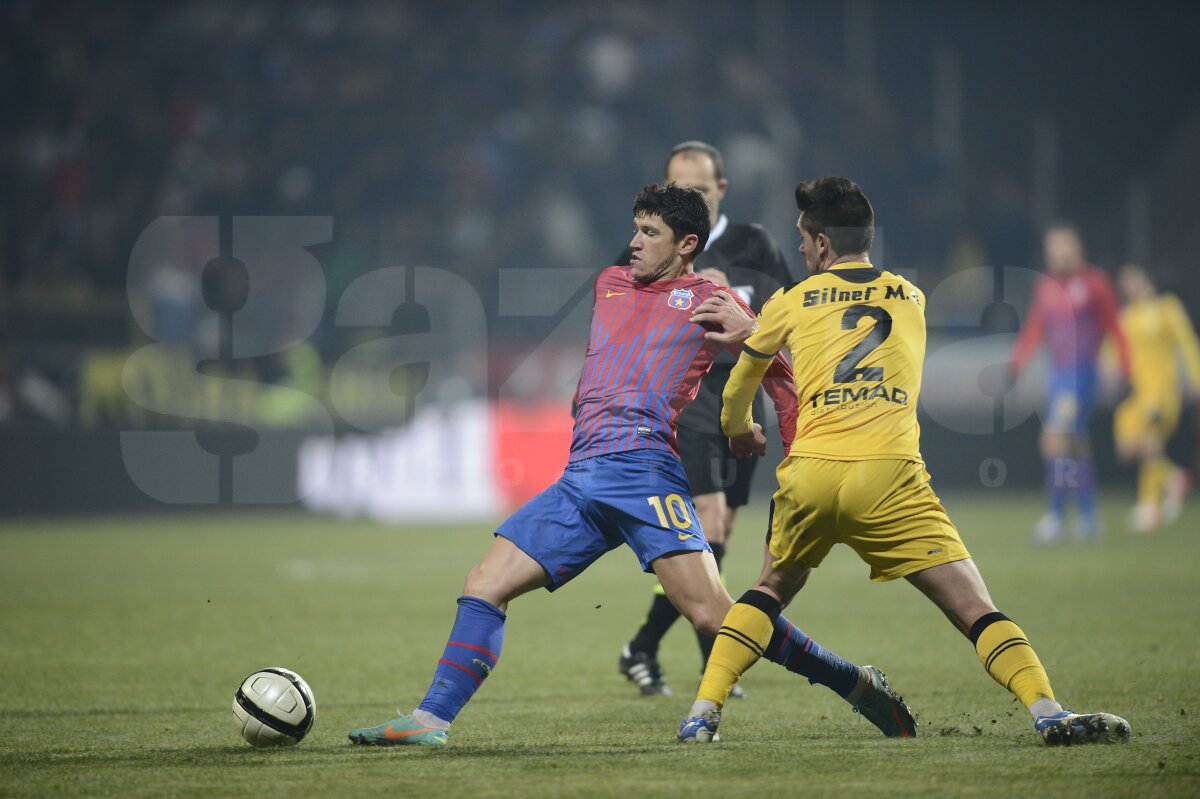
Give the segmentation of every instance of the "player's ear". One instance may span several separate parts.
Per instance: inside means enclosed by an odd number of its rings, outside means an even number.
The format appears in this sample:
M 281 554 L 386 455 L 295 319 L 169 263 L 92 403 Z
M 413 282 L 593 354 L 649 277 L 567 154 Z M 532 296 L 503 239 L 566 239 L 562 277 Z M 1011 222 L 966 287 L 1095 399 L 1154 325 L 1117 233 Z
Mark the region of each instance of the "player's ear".
M 682 256 L 687 256 L 695 254 L 698 246 L 698 236 L 695 234 L 687 234 L 680 240 L 678 253 Z
M 728 185 L 728 180 L 723 178 L 717 182 L 717 195 L 719 199 L 723 199 Z
M 826 233 L 821 232 L 813 239 L 817 249 L 817 256 L 819 260 L 823 259 L 827 253 L 832 252 L 831 240 Z

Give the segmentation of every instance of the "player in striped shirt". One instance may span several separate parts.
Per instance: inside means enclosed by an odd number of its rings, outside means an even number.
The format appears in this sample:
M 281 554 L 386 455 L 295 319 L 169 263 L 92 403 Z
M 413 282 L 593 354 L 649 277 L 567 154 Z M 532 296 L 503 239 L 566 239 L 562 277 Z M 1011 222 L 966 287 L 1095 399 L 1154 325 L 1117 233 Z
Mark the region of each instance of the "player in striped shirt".
M 1100 269 L 1086 263 L 1080 237 L 1074 228 L 1062 224 L 1051 227 L 1044 236 L 1046 272 L 1036 283 L 1028 315 L 1014 348 L 1012 359 L 1014 375 L 1025 366 L 1044 340 L 1049 351 L 1050 365 L 1047 377 L 1047 395 L 1040 442 L 1050 509 L 1035 526 L 1034 541 L 1041 545 L 1062 540 L 1066 505 L 1073 494 L 1080 513 L 1075 537 L 1092 539 L 1098 534 L 1094 474 L 1088 426 L 1097 388 L 1097 358 L 1105 335 L 1113 337 L 1125 381 L 1132 375 L 1129 350 L 1119 322 L 1116 293 L 1108 276 Z
M 646 187 L 635 199 L 631 265 L 604 269 L 595 283 L 591 334 L 577 394 L 577 412 L 568 466 L 562 477 L 499 526 L 490 551 L 468 575 L 454 625 L 426 696 L 414 712 L 373 727 L 350 730 L 353 743 L 377 745 L 445 745 L 450 723 L 494 669 L 500 657 L 508 604 L 537 587 L 555 591 L 607 552 L 627 542 L 645 571 L 655 573 L 670 599 L 698 630 L 713 635 L 732 604 L 701 528 L 677 451 L 676 420 L 720 349 L 737 349 L 754 328 L 746 305 L 693 272 L 692 264 L 710 232 L 709 210 L 701 192 L 669 185 Z M 890 737 L 911 736 L 916 731 L 912 715 L 874 667 L 860 667 L 826 650 L 780 615 L 767 657 L 796 673 L 834 690 Z M 786 449 L 794 435 L 797 403 L 788 362 L 780 356 L 769 366 L 765 387 L 774 400 Z
M 697 275 L 708 279 L 744 300 L 756 314 L 775 290 L 794 281 L 781 250 L 762 225 L 732 222 L 720 209 L 728 185 L 721 152 L 706 142 L 691 140 L 676 145 L 669 154 L 665 166 L 666 182 L 698 189 L 708 201 L 711 232 L 707 242 L 693 265 Z M 695 398 L 679 416 L 677 431 L 681 460 L 705 534 L 720 569 L 729 544 L 738 510 L 748 503 L 758 457 L 735 458 L 720 427 L 721 395 L 737 357 L 721 352 L 702 380 Z M 622 648 L 617 667 L 645 696 L 672 695 L 658 660 L 659 645 L 680 615 L 657 584 L 643 622 L 633 637 Z M 711 637 L 697 633 L 702 670 L 714 642 Z M 763 399 L 760 391 L 753 402 L 758 416 L 763 417 Z M 629 265 L 631 254 L 627 247 L 615 263 Z M 739 684 L 731 696 L 745 696 Z

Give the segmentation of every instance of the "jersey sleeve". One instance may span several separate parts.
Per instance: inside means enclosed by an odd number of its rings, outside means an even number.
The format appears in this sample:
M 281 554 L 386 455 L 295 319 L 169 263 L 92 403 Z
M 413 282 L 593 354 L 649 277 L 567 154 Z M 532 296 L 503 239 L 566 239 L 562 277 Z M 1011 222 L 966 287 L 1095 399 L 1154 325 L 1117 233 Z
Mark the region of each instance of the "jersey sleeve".
M 778 353 L 767 368 L 762 383 L 765 391 L 771 398 L 778 420 L 784 453 L 790 451 L 796 433 L 798 414 L 798 393 L 795 385 L 791 366 L 782 353 Z
M 783 295 L 785 288 L 780 288 L 765 302 L 757 320 L 758 329 L 742 344 L 742 353 L 761 359 L 769 359 L 782 349 L 786 339 L 785 315 L 781 313 L 772 313 L 771 304 Z
M 1168 324 L 1175 344 L 1183 359 L 1189 387 L 1194 397 L 1200 396 L 1200 342 L 1184 308 L 1176 296 L 1170 296 L 1164 304 Z
M 758 319 L 759 328 L 742 346 L 742 351 L 731 373 L 723 393 L 722 428 L 726 435 L 733 436 L 745 434 L 753 429 L 752 402 L 760 383 L 771 397 L 778 417 L 785 450 L 789 450 L 795 433 L 798 410 L 798 402 L 791 367 L 779 351 L 782 347 L 785 330 L 782 324 L 782 313 L 770 314 L 770 303 L 783 293 L 781 288 L 768 301 Z
M 1098 308 L 1102 325 L 1112 339 L 1115 347 L 1122 373 L 1126 381 L 1130 380 L 1132 375 L 1131 360 L 1128 342 L 1120 322 L 1118 304 L 1114 287 L 1108 277 L 1099 272 L 1095 280 Z
M 1015 369 L 1019 372 L 1025 365 L 1041 343 L 1045 330 L 1045 313 L 1043 309 L 1043 297 L 1046 291 L 1046 280 L 1043 276 L 1036 283 L 1028 317 L 1021 329 L 1013 349 L 1011 357 Z
M 731 371 L 722 396 L 721 424 L 723 432 L 731 438 L 753 431 L 752 403 L 756 392 L 768 370 L 774 362 L 774 358 L 758 358 L 744 351 Z

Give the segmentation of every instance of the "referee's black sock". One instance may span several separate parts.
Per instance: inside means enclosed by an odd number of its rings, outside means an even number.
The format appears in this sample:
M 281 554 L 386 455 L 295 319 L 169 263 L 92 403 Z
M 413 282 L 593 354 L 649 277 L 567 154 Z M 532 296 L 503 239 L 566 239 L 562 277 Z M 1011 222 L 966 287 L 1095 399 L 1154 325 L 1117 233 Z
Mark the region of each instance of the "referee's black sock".
M 661 593 L 655 593 L 645 621 L 629 645 L 631 652 L 642 652 L 652 657 L 656 657 L 660 641 L 672 625 L 681 615 L 667 597 Z

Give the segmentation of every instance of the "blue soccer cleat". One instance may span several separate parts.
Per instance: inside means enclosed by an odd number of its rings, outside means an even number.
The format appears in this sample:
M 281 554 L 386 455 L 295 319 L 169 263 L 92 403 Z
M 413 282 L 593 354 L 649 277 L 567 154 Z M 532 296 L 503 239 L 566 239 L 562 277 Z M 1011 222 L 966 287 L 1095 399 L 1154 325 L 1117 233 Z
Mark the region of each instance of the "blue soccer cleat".
M 1067 710 L 1057 714 L 1037 717 L 1034 727 L 1048 746 L 1064 746 L 1097 743 L 1123 743 L 1129 741 L 1131 730 L 1129 723 L 1123 718 L 1108 713 L 1090 713 L 1078 714 Z
M 702 716 L 695 716 L 687 718 L 681 723 L 678 738 L 682 743 L 708 743 L 720 741 L 717 729 L 721 715 L 720 710 L 714 710 Z
M 854 712 L 861 715 L 873 724 L 887 737 L 913 738 L 917 736 L 917 724 L 910 710 L 903 700 L 890 686 L 884 673 L 876 667 L 869 665 L 863 667 L 870 676 L 871 682 L 853 708 Z
M 373 727 L 351 729 L 347 737 L 355 744 L 382 746 L 444 746 L 447 742 L 448 730 L 427 727 L 409 715 L 403 715 L 395 719 Z

